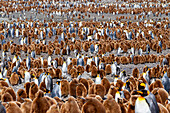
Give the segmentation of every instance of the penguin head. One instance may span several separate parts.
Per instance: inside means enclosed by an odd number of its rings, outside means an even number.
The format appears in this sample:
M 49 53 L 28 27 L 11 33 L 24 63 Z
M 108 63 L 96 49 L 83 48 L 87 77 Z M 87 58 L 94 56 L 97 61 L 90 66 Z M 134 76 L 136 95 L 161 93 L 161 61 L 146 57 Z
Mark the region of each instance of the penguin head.
M 56 84 L 60 85 L 60 81 L 57 81 Z
M 163 75 L 164 74 L 168 71 L 163 71 Z
M 139 91 L 141 89 L 145 89 L 146 85 L 145 87 L 145 83 L 140 83 L 139 86 Z
M 122 72 L 125 77 L 126 75 L 126 71 L 124 69 Z
M 115 78 L 118 78 L 119 76 L 120 75 L 115 75 Z
M 143 97 L 147 96 L 151 93 L 147 90 L 140 90 L 136 92 L 141 95 Z

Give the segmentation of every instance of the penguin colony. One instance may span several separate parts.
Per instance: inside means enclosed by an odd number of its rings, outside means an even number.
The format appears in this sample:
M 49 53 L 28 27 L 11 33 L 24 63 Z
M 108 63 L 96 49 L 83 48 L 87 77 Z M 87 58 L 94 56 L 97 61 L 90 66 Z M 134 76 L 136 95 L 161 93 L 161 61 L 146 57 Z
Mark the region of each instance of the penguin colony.
M 0 1 L 0 31 L 0 113 L 169 113 L 170 111 L 170 34 L 169 30 L 170 26 L 169 19 L 170 14 L 169 9 L 169 1 L 163 0 L 118 0 L 114 1 L 86 0 L 71 0 L 67 1 L 61 0 L 28 0 L 16 1 Z M 132 71 L 129 71 L 130 65 L 133 65 Z M 122 68 L 126 66 L 125 70 Z

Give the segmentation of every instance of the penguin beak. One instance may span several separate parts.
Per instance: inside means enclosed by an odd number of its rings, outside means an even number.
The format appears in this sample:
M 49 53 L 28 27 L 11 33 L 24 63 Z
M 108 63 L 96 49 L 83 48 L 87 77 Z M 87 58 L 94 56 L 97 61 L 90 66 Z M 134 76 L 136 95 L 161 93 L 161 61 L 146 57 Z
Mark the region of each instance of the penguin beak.
M 136 93 L 143 94 L 143 92 L 141 91 L 136 91 L 138 92 Z

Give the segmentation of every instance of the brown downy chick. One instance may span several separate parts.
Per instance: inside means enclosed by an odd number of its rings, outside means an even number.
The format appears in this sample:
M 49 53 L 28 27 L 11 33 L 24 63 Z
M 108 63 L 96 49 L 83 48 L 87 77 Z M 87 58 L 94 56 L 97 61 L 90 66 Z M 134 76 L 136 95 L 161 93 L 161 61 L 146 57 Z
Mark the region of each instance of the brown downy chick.
M 76 97 L 76 88 L 78 84 L 78 80 L 76 78 L 72 80 L 69 85 L 70 85 L 70 96 Z
M 115 97 L 115 95 L 118 90 L 117 89 L 117 88 L 112 85 L 111 85 L 109 89 L 108 94 L 112 95 L 113 97 L 114 99 Z
M 52 105 L 46 113 L 60 113 L 59 108 L 57 104 L 53 104 L 55 105 Z
M 11 96 L 12 95 L 7 92 L 2 95 L 1 96 L 1 101 L 4 102 L 8 102 L 13 101 L 13 97 Z
M 61 95 L 64 96 L 68 96 L 69 94 L 70 88 L 69 90 L 70 86 L 69 88 L 69 82 L 67 80 L 63 80 L 60 82 L 61 86 Z
M 27 99 L 29 96 L 29 91 L 31 84 L 31 82 L 28 82 L 24 84 L 24 87 L 27 94 Z
M 60 111 L 62 113 L 81 113 L 81 112 L 77 103 L 74 97 L 72 97 L 72 96 L 68 98 L 68 101 L 63 104 Z
M 121 113 L 121 109 L 119 105 L 114 99 L 112 95 L 108 94 L 107 97 L 107 98 L 104 102 L 103 104 L 105 108 L 106 112 L 107 113 L 116 113 L 114 112 L 118 113 Z
M 105 98 L 104 97 L 106 93 L 106 90 L 104 86 L 100 84 L 96 84 L 94 87 L 94 94 L 101 96 L 101 98 Z
M 140 95 L 131 95 L 131 98 L 130 98 L 127 110 L 128 113 L 135 113 L 135 103 L 137 99 L 139 96 Z
M 81 83 L 80 82 L 76 88 L 76 96 L 81 96 L 86 97 L 87 93 L 87 90 L 85 86 L 83 86 L 85 85 Z
M 79 80 L 80 84 L 81 82 L 86 88 L 88 92 L 89 87 L 90 87 L 87 79 L 81 78 Z
M 40 90 L 39 90 L 36 95 L 36 97 L 33 101 L 31 107 L 31 113 L 46 113 L 49 108 L 50 108 L 50 104 L 44 96 L 44 92 Z
M 21 109 L 22 113 L 30 113 L 31 109 L 32 101 L 31 99 L 24 99 L 24 101 L 21 105 Z
M 33 99 L 34 101 L 35 95 L 38 91 L 38 85 L 33 82 L 31 82 L 31 85 L 29 91 L 29 97 L 32 101 Z
M 22 113 L 22 112 L 18 105 L 14 102 L 10 102 L 5 106 L 6 108 L 6 113 Z
M 7 92 L 13 97 L 13 101 L 16 101 L 16 95 L 14 89 L 12 87 L 8 87 L 5 91 L 5 94 Z
M 27 95 L 25 90 L 23 89 L 19 89 L 17 92 L 17 101 L 21 102 L 22 103 L 25 101 L 22 99 L 27 98 Z
M 95 98 L 91 97 L 87 97 L 86 99 L 86 103 L 84 104 L 82 109 L 82 113 L 106 113 L 106 111 L 103 104 L 98 100 Z
M 110 83 L 106 77 L 105 77 L 101 80 L 101 84 L 105 87 L 106 91 L 106 95 L 107 94 L 110 88 Z
M 158 103 L 158 108 L 159 106 L 160 113 L 169 113 L 168 109 L 164 106 L 163 105 L 163 104 Z

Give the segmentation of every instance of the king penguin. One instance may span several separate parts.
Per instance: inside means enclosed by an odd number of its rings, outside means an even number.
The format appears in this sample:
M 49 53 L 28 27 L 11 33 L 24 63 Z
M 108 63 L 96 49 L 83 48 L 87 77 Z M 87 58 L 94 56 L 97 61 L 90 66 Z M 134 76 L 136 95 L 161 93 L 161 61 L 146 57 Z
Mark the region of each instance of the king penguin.
M 149 106 L 145 98 L 141 96 L 139 97 L 138 97 L 135 103 L 135 113 L 152 113 L 150 109 L 149 110 Z
M 142 54 L 142 49 L 140 48 L 139 47 L 138 54 L 139 55 L 141 56 Z
M 14 57 L 12 61 L 12 63 L 16 62 L 17 60 L 17 56 L 15 54 Z
M 93 54 L 95 50 L 94 45 L 92 43 L 90 46 L 90 50 L 91 54 Z
M 52 59 L 50 55 L 48 58 L 48 65 L 50 68 L 51 64 Z
M 45 78 L 46 91 L 47 91 L 50 92 L 48 91 L 52 92 L 53 86 L 53 82 L 51 77 L 49 73 L 46 74 L 48 74 Z
M 97 76 L 95 80 L 95 84 L 101 84 L 101 78 L 99 74 L 97 74 Z
M 61 96 L 61 92 L 60 81 L 57 81 L 52 91 L 52 98 L 56 97 L 56 96 L 60 98 L 61 98 L 62 94 Z
M 29 72 L 27 71 L 25 71 L 25 75 L 24 80 L 25 83 L 30 82 L 31 82 L 31 76 Z
M 33 74 L 33 81 L 36 85 L 37 83 L 37 87 L 39 85 L 38 82 L 39 82 L 36 76 Z
M 150 52 L 150 47 L 148 43 L 146 46 L 146 54 L 148 55 Z
M 62 75 L 66 74 L 67 72 L 67 65 L 65 61 L 64 62 L 62 66 Z
M 28 71 L 31 67 L 31 60 L 28 55 L 29 54 L 26 54 L 27 58 L 26 59 L 26 65 L 28 69 Z
M 168 72 L 164 71 L 164 76 L 162 78 L 162 83 L 166 91 L 169 92 L 170 88 L 170 81 L 167 75 L 167 73 Z
M 31 51 L 31 57 L 35 59 L 35 51 Z
M 159 113 L 159 109 L 155 96 L 147 90 L 140 90 L 136 92 L 142 96 L 140 96 L 138 97 L 135 103 L 135 113 L 144 113 L 142 112 L 149 113 Z

